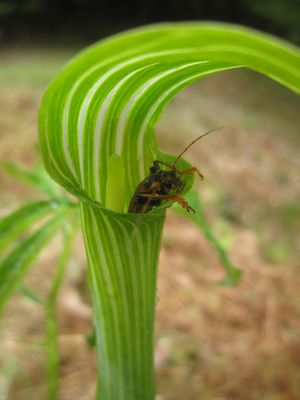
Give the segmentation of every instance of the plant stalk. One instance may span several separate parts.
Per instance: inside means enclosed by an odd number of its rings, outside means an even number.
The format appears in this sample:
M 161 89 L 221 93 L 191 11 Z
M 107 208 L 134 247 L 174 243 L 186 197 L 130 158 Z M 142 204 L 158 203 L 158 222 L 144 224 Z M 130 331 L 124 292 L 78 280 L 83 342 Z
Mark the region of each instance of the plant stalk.
M 98 209 L 82 202 L 81 209 L 84 236 L 89 265 L 89 276 L 92 294 L 94 310 L 94 321 L 96 333 L 98 367 L 97 400 L 154 400 L 155 394 L 153 355 L 153 340 L 156 288 L 157 267 L 165 213 L 164 211 L 157 215 L 119 214 L 106 209 Z

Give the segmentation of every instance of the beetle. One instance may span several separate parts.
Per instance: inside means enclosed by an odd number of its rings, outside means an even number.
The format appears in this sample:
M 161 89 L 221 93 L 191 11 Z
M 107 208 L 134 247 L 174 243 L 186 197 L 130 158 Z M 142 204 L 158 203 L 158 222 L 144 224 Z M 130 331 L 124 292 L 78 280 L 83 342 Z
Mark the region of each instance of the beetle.
M 137 187 L 134 193 L 129 206 L 128 212 L 133 213 L 147 213 L 154 207 L 161 205 L 163 201 L 170 201 L 179 203 L 186 211 L 195 213 L 195 211 L 180 194 L 184 188 L 185 184 L 180 176 L 186 174 L 197 173 L 201 180 L 204 177 L 197 167 L 193 167 L 179 171 L 176 167 L 176 164 L 184 153 L 196 142 L 205 136 L 222 128 L 216 128 L 201 135 L 195 139 L 178 155 L 173 164 L 170 164 L 164 161 L 154 160 L 153 164 L 150 168 L 150 173 Z M 164 170 L 160 168 L 160 164 L 167 167 L 171 170 Z

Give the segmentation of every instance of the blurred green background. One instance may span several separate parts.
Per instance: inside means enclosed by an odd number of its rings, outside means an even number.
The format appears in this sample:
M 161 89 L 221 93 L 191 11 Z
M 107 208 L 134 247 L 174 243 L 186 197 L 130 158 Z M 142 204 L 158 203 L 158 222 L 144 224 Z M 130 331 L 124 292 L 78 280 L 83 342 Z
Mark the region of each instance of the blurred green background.
M 167 151 L 177 153 L 193 138 L 206 130 L 219 126 L 226 126 L 222 132 L 210 136 L 189 151 L 186 157 L 204 173 L 205 181 L 195 183 L 203 200 L 205 214 L 213 230 L 226 248 L 233 262 L 243 270 L 242 282 L 234 289 L 217 285 L 223 273 L 215 251 L 196 228 L 169 212 L 163 240 L 157 296 L 156 356 L 158 392 L 164 400 L 232 399 L 243 400 L 298 400 L 300 391 L 300 273 L 300 171 L 299 150 L 300 98 L 271 80 L 249 71 L 237 70 L 215 75 L 191 86 L 180 93 L 167 108 L 156 130 L 160 144 Z M 29 0 L 17 1 L 1 0 L 0 8 L 0 161 L 12 160 L 26 168 L 32 168 L 39 159 L 36 121 L 40 99 L 49 82 L 68 60 L 86 45 L 111 33 L 150 22 L 182 20 L 217 20 L 244 24 L 275 34 L 296 44 L 300 43 L 300 2 L 273 0 L 209 1 L 137 1 Z M 44 358 L 44 315 L 39 306 L 17 293 L 6 308 L 0 331 L 0 398 L 12 400 L 38 400 L 46 398 Z M 86 263 L 81 239 L 79 235 L 59 301 L 59 339 L 61 354 L 61 399 L 91 399 L 94 391 L 95 371 L 94 355 L 85 342 L 92 328 L 90 303 L 86 283 Z M 5 215 L 27 200 L 40 196 L 37 192 L 17 182 L 2 171 L 0 175 L 0 216 Z M 43 254 L 26 279 L 26 283 L 42 296 L 48 291 L 60 243 L 59 237 Z

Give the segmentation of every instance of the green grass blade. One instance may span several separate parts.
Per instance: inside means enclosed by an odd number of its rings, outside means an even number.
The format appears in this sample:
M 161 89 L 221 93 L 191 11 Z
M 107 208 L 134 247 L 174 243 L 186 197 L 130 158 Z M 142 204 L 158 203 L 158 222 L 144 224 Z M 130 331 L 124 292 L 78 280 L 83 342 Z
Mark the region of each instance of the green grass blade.
M 7 256 L 0 265 L 0 310 L 1 310 L 13 291 L 18 285 L 28 269 L 36 259 L 45 245 L 49 242 L 58 229 L 62 227 L 65 223 L 69 211 L 66 207 L 66 209 L 58 211 L 55 216 L 29 237 L 23 241 L 13 250 Z
M 44 301 L 41 296 L 37 293 L 33 289 L 21 282 L 21 283 L 18 288 L 18 292 L 35 303 L 37 304 L 44 305 Z
M 191 191 L 185 196 L 189 203 L 195 210 L 195 214 L 191 213 L 188 213 L 179 206 L 175 204 L 172 208 L 176 213 L 191 221 L 193 223 L 201 230 L 209 242 L 213 245 L 217 252 L 221 263 L 223 267 L 226 274 L 225 278 L 220 282 L 225 285 L 232 286 L 238 283 L 241 277 L 241 270 L 238 268 L 231 262 L 226 250 L 214 234 L 206 220 L 203 210 L 203 206 L 200 198 L 196 192 Z
M 37 221 L 42 218 L 46 215 L 54 211 L 56 204 L 48 201 L 36 201 L 28 204 L 0 220 L 0 252 L 4 250 L 8 246 L 19 238 L 19 237 L 25 230 L 33 225 Z
M 64 230 L 64 238 L 62 242 L 62 251 L 60 256 L 55 274 L 53 278 L 52 285 L 45 304 L 46 310 L 46 353 L 47 357 L 46 360 L 47 368 L 48 390 L 48 400 L 59 400 L 59 353 L 57 333 L 57 312 L 56 310 L 58 293 L 63 281 L 65 272 L 66 266 L 71 254 L 74 241 L 75 230 L 75 226 L 67 226 Z
M 41 163 L 37 164 L 34 170 L 25 170 L 21 167 L 14 163 L 10 161 L 10 162 L 3 163 L 3 167 L 6 173 L 26 184 L 34 187 L 47 195 L 51 199 L 57 199 L 62 197 L 61 191 L 59 187 L 49 176 Z

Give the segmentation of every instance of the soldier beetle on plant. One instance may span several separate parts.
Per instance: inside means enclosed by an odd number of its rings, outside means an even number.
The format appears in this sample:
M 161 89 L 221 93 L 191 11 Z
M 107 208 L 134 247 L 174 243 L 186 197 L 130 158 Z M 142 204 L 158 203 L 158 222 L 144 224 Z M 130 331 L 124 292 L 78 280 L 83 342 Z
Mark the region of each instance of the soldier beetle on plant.
M 213 132 L 222 128 L 221 127 L 209 131 L 201 135 L 192 141 L 178 156 L 172 164 L 158 160 L 154 160 L 153 164 L 150 168 L 150 174 L 137 186 L 130 203 L 128 211 L 132 213 L 147 213 L 154 207 L 161 205 L 163 201 L 170 201 L 179 203 L 187 212 L 196 212 L 180 194 L 185 185 L 184 181 L 181 179 L 181 175 L 197 173 L 201 180 L 204 177 L 197 167 L 193 167 L 179 171 L 176 167 L 176 164 L 185 152 L 195 143 L 202 138 Z M 169 168 L 169 170 L 164 170 L 160 168 L 160 164 Z

